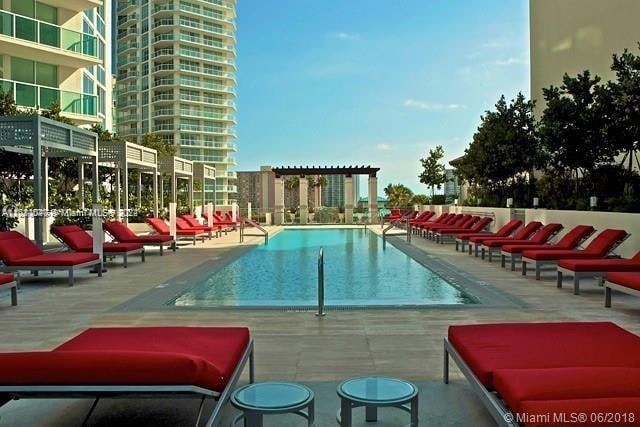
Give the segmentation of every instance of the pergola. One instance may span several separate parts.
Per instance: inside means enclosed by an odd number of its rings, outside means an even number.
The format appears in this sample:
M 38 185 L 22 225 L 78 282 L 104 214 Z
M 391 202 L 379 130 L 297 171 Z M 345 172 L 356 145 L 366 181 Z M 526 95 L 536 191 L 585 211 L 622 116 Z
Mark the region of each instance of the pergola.
M 78 158 L 80 163 L 87 158 L 92 165 L 92 201 L 99 204 L 98 160 L 98 139 L 96 133 L 39 116 L 13 116 L 11 117 L 0 117 L 0 147 L 10 151 L 33 156 L 34 162 L 33 180 L 34 184 L 34 208 L 36 212 L 46 212 L 48 208 L 48 158 L 65 157 Z M 46 229 L 44 222 L 46 215 L 40 215 L 34 219 L 35 239 L 38 244 L 42 246 L 45 240 Z
M 275 210 L 274 221 L 278 226 L 284 222 L 284 185 L 283 176 L 299 176 L 300 220 L 300 224 L 306 224 L 308 220 L 308 181 L 307 177 L 310 175 L 345 175 L 345 189 L 344 193 L 345 197 L 345 223 L 350 224 L 353 222 L 354 199 L 353 186 L 353 175 L 369 175 L 368 187 L 370 220 L 377 216 L 377 172 L 381 169 L 376 167 L 366 166 L 337 166 L 305 167 L 302 166 L 298 167 L 277 167 L 271 169 L 275 174 Z
M 159 157 L 160 191 L 160 207 L 164 209 L 164 192 L 162 175 L 168 175 L 171 179 L 171 200 L 173 203 L 177 203 L 177 179 L 186 179 L 188 182 L 188 205 L 191 212 L 193 211 L 193 192 L 194 166 L 193 162 L 183 158 L 175 156 L 168 156 L 166 157 Z
M 98 161 L 100 166 L 109 167 L 116 170 L 116 216 L 119 217 L 122 208 L 126 211 L 129 209 L 129 194 L 128 190 L 129 186 L 129 171 L 133 169 L 139 171 L 137 186 L 137 207 L 141 208 L 141 191 L 142 185 L 141 181 L 142 173 L 147 173 L 152 175 L 154 204 L 154 217 L 158 215 L 158 193 L 156 176 L 158 172 L 158 167 L 157 163 L 158 157 L 156 150 L 126 141 L 103 141 L 99 143 L 98 152 Z M 84 203 L 84 168 L 80 167 L 79 171 L 80 193 L 81 207 Z M 124 191 L 120 190 L 124 187 Z
M 194 171 L 194 179 L 200 181 L 202 185 L 201 188 L 201 203 L 203 207 L 207 205 L 205 186 L 207 180 L 212 180 L 215 186 L 216 175 L 216 171 L 215 167 L 199 162 L 193 163 Z M 211 200 L 215 208 L 215 190 L 213 200 Z

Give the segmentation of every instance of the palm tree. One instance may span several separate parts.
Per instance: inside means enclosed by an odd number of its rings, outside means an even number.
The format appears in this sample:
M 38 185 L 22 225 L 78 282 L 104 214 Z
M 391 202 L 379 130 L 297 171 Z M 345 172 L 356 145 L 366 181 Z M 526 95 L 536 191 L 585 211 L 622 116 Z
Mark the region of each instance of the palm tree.
M 328 182 L 327 178 L 319 174 L 318 176 L 310 178 L 309 185 L 315 189 L 314 194 L 315 192 L 316 198 L 316 206 L 322 206 L 322 188 L 327 186 Z

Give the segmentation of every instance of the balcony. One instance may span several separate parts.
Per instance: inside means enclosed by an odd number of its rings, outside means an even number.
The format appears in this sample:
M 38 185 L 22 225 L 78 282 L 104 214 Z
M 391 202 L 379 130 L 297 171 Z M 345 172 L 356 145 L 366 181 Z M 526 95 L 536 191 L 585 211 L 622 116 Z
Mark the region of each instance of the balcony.
M 237 191 L 237 186 L 235 185 L 216 185 L 216 192 L 227 192 L 236 193 Z
M 18 106 L 39 109 L 48 109 L 54 102 L 59 104 L 63 115 L 73 120 L 78 124 L 85 124 L 98 122 L 97 111 L 97 103 L 96 96 L 67 91 L 56 88 L 8 80 L 0 80 L 0 85 L 3 91 L 10 93 Z
M 233 12 L 235 15 L 235 4 L 227 1 L 219 0 L 199 0 L 202 1 L 202 2 L 218 6 L 226 9 Z
M 237 179 L 237 172 L 233 171 L 217 171 L 216 173 L 216 177 L 219 178 Z
M 47 0 L 46 4 L 56 7 L 77 12 L 81 12 L 85 10 L 97 7 L 103 5 L 103 0 Z
M 235 46 L 232 44 L 228 44 L 220 42 L 210 40 L 181 33 L 178 40 L 199 45 L 202 45 L 234 53 L 236 52 Z
M 190 6 L 184 4 L 180 4 L 178 9 L 182 12 L 193 14 L 200 17 L 205 17 L 209 19 L 213 19 L 230 25 L 236 28 L 235 19 L 226 17 L 222 14 L 209 11 L 208 10 Z
M 83 68 L 103 62 L 97 57 L 97 40 L 95 36 L 70 30 L 62 27 L 0 10 L 0 41 L 4 42 L 2 53 L 25 58 L 35 57 L 39 60 L 50 64 Z
M 213 105 L 219 106 L 223 106 L 236 109 L 235 108 L 236 103 L 232 100 L 222 99 L 212 97 L 189 95 L 181 93 L 179 97 L 181 101 L 202 103 L 202 102 Z

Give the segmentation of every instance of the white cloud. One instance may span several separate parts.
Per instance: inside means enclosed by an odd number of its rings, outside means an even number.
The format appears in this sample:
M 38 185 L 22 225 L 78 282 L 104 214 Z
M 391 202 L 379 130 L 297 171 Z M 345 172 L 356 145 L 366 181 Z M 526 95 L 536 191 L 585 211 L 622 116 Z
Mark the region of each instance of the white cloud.
M 412 99 L 406 99 L 403 103 L 403 107 L 409 108 L 430 111 L 435 111 L 456 110 L 463 109 L 466 107 L 462 104 L 454 103 L 445 104 L 441 103 L 435 103 L 431 102 Z
M 382 144 L 377 144 L 375 147 L 377 150 L 388 151 L 392 150 L 392 146 L 390 144 L 380 143 Z
M 520 57 L 511 57 L 509 58 L 492 61 L 492 64 L 499 66 L 524 65 L 529 64 L 529 62 L 528 58 Z
M 360 35 L 356 33 L 342 32 L 334 32 L 330 34 L 331 37 L 339 40 L 350 41 L 360 40 Z

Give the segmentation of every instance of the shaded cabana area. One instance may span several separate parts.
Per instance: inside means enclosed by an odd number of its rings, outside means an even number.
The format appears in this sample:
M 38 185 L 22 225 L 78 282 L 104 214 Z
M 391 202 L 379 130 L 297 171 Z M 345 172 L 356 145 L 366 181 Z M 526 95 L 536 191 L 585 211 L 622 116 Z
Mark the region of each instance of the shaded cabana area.
M 77 158 L 80 164 L 84 162 L 92 164 L 92 200 L 95 205 L 99 202 L 98 157 L 98 136 L 93 132 L 39 116 L 13 116 L 11 117 L 0 117 L 0 148 L 8 151 L 33 156 L 34 209 L 36 213 L 43 213 L 34 218 L 34 227 L 36 243 L 42 246 L 46 240 L 46 220 L 49 207 L 49 158 Z
M 159 175 L 160 199 L 160 208 L 164 209 L 164 183 L 163 177 L 168 175 L 170 184 L 170 202 L 177 203 L 178 187 L 178 179 L 182 179 L 188 181 L 187 202 L 190 212 L 193 212 L 193 199 L 194 177 L 194 163 L 186 159 L 175 156 L 167 156 L 165 157 L 159 157 L 158 168 Z
M 156 177 L 158 173 L 158 157 L 157 150 L 126 141 L 101 141 L 98 148 L 98 165 L 115 169 L 115 190 L 116 196 L 115 201 L 116 217 L 119 217 L 122 210 L 127 211 L 129 207 L 129 171 L 134 170 L 138 171 L 136 188 L 137 196 L 137 207 L 141 208 L 142 188 L 142 173 L 152 175 L 152 188 L 154 217 L 158 215 L 158 190 Z M 79 167 L 79 174 L 80 192 L 84 192 L 84 167 Z M 80 194 L 81 203 L 83 203 L 84 195 Z
M 370 221 L 377 216 L 377 172 L 381 169 L 376 167 L 366 166 L 339 166 L 305 167 L 302 166 L 298 167 L 277 167 L 271 169 L 275 174 L 275 205 L 274 221 L 276 225 L 281 225 L 284 221 L 284 176 L 299 176 L 300 223 L 305 225 L 308 221 L 308 215 L 309 211 L 308 202 L 308 176 L 321 175 L 344 175 L 345 223 L 350 224 L 353 222 L 354 201 L 354 194 L 353 175 L 368 175 L 368 185 Z

